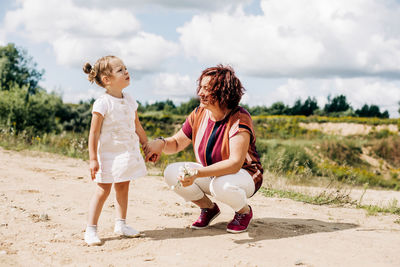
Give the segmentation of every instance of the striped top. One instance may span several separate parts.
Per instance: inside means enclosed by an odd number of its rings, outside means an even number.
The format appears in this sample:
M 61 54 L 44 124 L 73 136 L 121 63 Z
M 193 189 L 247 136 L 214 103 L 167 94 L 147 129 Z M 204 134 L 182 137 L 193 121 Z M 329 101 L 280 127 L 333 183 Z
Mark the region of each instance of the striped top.
M 192 140 L 193 147 L 197 162 L 201 163 L 204 167 L 229 158 L 229 139 L 241 132 L 248 132 L 250 135 L 250 144 L 242 168 L 249 172 L 253 179 L 255 184 L 255 193 L 261 186 L 263 178 L 263 169 L 260 162 L 260 158 L 256 150 L 256 139 L 252 120 L 250 115 L 243 107 L 238 107 L 234 109 L 221 121 L 214 121 L 210 119 L 211 112 L 205 108 L 197 107 L 187 118 L 182 127 L 184 134 Z

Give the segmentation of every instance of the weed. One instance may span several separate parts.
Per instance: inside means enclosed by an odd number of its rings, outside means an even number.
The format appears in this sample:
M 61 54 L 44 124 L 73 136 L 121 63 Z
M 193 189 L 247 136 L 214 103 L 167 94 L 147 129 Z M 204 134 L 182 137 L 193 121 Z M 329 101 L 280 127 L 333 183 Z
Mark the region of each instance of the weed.
M 390 136 L 390 137 L 378 140 L 375 140 L 372 144 L 372 151 L 374 151 L 376 155 L 384 159 L 395 166 L 396 168 L 400 168 L 400 136 Z

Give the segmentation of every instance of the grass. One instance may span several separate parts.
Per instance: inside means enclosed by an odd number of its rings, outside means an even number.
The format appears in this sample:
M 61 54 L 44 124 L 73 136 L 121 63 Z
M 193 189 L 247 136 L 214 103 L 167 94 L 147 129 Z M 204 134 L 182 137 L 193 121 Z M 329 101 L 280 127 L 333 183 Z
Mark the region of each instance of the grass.
M 390 136 L 385 138 L 374 140 L 371 143 L 371 148 L 374 153 L 378 156 L 384 159 L 395 166 L 396 167 L 400 167 L 400 136 Z
M 47 133 L 40 135 L 33 135 L 24 130 L 18 134 L 11 130 L 0 129 L 0 145 L 6 149 L 14 150 L 18 151 L 23 150 L 33 150 L 54 153 L 64 155 L 69 157 L 78 158 L 88 160 L 87 139 L 88 133 L 83 133 L 63 132 L 59 134 Z
M 335 205 L 344 206 L 344 205 L 360 209 L 366 210 L 368 215 L 376 215 L 380 213 L 385 213 L 389 214 L 400 215 L 400 208 L 398 205 L 398 201 L 394 198 L 387 206 L 369 205 L 365 205 L 361 204 L 362 200 L 362 195 L 359 201 L 353 200 L 349 197 L 349 192 L 347 192 L 342 189 L 338 189 L 329 193 L 325 190 L 319 194 L 315 196 L 298 192 L 292 190 L 288 190 L 269 188 L 261 187 L 259 191 L 266 197 L 272 197 L 285 198 L 304 203 L 316 205 Z M 400 218 L 395 220 L 395 223 L 400 223 Z M 364 187 L 364 191 L 363 194 L 365 194 L 367 187 Z
M 302 116 L 298 116 L 276 115 L 261 115 L 259 116 L 253 116 L 252 115 L 253 119 L 257 119 L 266 121 L 271 120 L 295 120 L 299 122 L 309 123 L 313 122 L 322 123 L 326 122 L 341 123 L 352 123 L 372 125 L 381 125 L 394 124 L 399 125 L 400 121 L 399 119 L 388 119 L 372 118 L 350 117 L 337 117 L 315 116 L 308 116 L 310 117 Z
M 392 202 L 387 205 L 388 206 L 383 207 L 375 205 L 357 205 L 356 207 L 367 211 L 368 215 L 376 215 L 379 213 L 387 213 L 391 214 L 400 215 L 400 208 L 398 205 L 398 201 L 395 199 L 393 199 Z
M 264 196 L 269 197 L 273 197 L 286 198 L 294 200 L 300 202 L 316 205 L 322 205 L 337 204 L 341 205 L 346 204 L 350 204 L 352 205 L 356 202 L 351 199 L 348 194 L 344 194 L 342 191 L 338 190 L 334 192 L 329 193 L 325 191 L 315 196 L 310 195 L 289 190 L 276 189 L 270 188 L 260 187 L 260 191 Z

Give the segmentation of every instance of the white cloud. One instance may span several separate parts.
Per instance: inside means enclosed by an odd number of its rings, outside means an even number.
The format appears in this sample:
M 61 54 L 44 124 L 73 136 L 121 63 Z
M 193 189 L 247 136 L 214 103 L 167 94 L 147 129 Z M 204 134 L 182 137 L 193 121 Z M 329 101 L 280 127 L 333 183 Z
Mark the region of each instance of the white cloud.
M 61 65 L 79 67 L 87 60 L 93 61 L 102 56 L 109 54 L 120 56 L 131 69 L 143 71 L 153 71 L 160 68 L 160 66 L 165 59 L 175 54 L 177 50 L 177 45 L 164 39 L 163 37 L 141 31 L 140 24 L 132 14 L 122 7 L 118 9 L 104 10 L 81 7 L 76 5 L 70 0 L 63 1 L 60 8 L 60 2 L 49 0 L 23 0 L 19 9 L 7 12 L 5 19 L 5 30 L 9 32 L 22 31 L 27 38 L 36 42 L 46 42 L 51 44 L 55 52 L 57 61 Z
M 85 101 L 89 100 L 93 98 L 96 99 L 102 95 L 103 93 L 104 95 L 104 89 L 94 85 L 90 85 L 90 88 L 87 90 L 80 90 L 78 93 L 75 88 L 67 87 L 68 88 L 58 89 L 48 90 L 49 92 L 54 91 L 60 95 L 61 95 L 64 103 L 78 103 L 82 100 Z
M 0 46 L 2 46 L 6 45 L 6 40 L 4 30 L 3 32 L 0 28 Z
M 161 73 L 154 79 L 154 89 L 153 91 L 155 95 L 162 96 L 169 99 L 173 100 L 174 102 L 178 102 L 187 101 L 191 97 L 196 97 L 196 81 L 192 78 L 187 75 L 181 75 L 177 73 Z
M 286 83 L 279 86 L 271 92 L 266 93 L 263 97 L 253 98 L 257 100 L 257 105 L 266 105 L 268 106 L 276 102 L 282 102 L 288 105 L 292 105 L 298 99 L 306 99 L 311 94 L 310 89 L 311 89 L 305 81 L 297 79 L 288 79 Z
M 262 16 L 247 15 L 239 9 L 234 13 L 223 12 L 197 15 L 193 17 L 191 21 L 178 29 L 181 43 L 187 56 L 195 58 L 202 63 L 213 65 L 217 63 L 229 63 L 249 75 L 268 77 L 327 77 L 336 75 L 349 77 L 382 75 L 393 76 L 400 74 L 400 26 L 400 4 L 394 0 L 381 1 L 377 0 L 339 0 L 335 1 L 321 0 L 261 0 Z
M 369 105 L 374 104 L 380 106 L 381 111 L 388 110 L 392 116 L 398 117 L 398 102 L 400 99 L 400 84 L 390 81 L 374 78 L 363 79 L 359 78 L 347 79 L 339 79 L 338 78 L 326 82 L 330 83 L 330 86 L 337 89 L 334 95 L 340 94 L 344 94 L 355 109 L 360 108 L 365 104 Z
M 145 0 L 147 1 L 139 0 L 116 0 L 112 1 L 106 0 L 73 0 L 79 5 L 107 7 L 111 6 L 122 6 L 126 8 L 136 9 L 142 7 L 150 5 L 158 6 L 160 7 L 174 9 L 206 10 L 223 10 L 240 5 L 248 4 L 252 0 L 201 0 L 203 1 L 195 0 L 167 0 L 169 1 L 161 0 Z

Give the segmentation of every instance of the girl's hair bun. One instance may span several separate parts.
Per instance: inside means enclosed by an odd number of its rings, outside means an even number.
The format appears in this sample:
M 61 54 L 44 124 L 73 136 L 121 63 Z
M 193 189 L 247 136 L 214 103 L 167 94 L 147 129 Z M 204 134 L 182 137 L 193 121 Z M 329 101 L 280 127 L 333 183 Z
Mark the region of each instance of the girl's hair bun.
M 109 62 L 113 59 L 118 58 L 114 56 L 106 56 L 97 60 L 95 64 L 93 66 L 89 63 L 88 62 L 83 65 L 83 69 L 84 73 L 88 74 L 88 79 L 91 83 L 96 82 L 99 86 L 104 87 L 104 85 L 101 79 L 102 76 L 110 76 L 112 73 L 112 67 Z
M 92 70 L 92 66 L 91 64 L 87 62 L 87 63 L 84 64 L 83 69 L 84 73 L 89 74 L 90 74 L 91 70 Z

